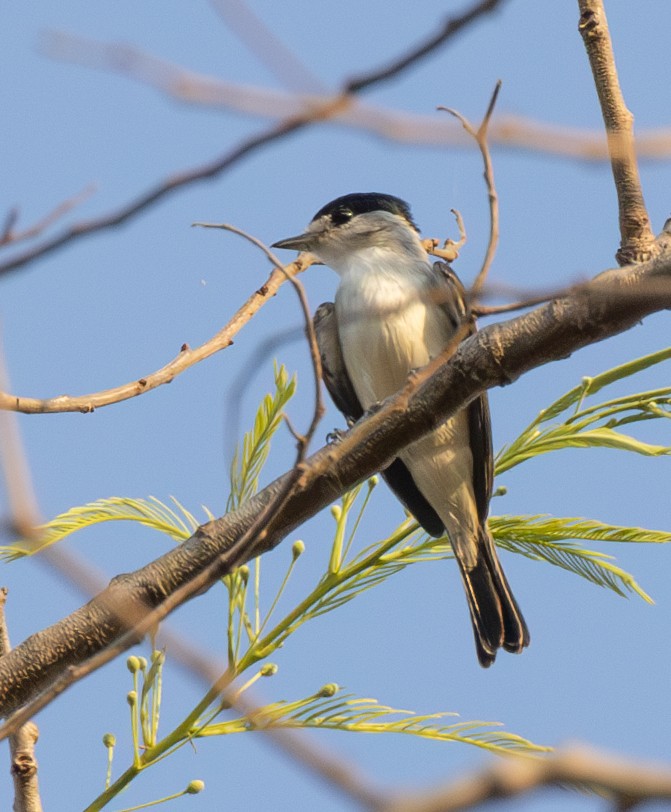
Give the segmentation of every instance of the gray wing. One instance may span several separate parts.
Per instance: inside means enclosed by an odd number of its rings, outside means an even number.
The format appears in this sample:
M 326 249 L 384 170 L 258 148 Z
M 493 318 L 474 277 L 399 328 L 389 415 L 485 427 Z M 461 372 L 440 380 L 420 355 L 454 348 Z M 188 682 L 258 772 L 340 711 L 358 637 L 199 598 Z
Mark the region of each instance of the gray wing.
M 467 406 L 471 450 L 473 459 L 473 486 L 480 523 L 484 525 L 487 519 L 493 487 L 493 457 L 490 412 L 487 394 L 484 393 Z M 447 263 L 438 261 L 433 265 L 436 295 L 441 306 L 456 330 L 469 317 L 466 300 L 466 292 L 460 280 Z M 477 330 L 475 320 L 471 318 L 468 335 L 473 335 Z
M 313 320 L 318 347 L 320 352 L 324 382 L 329 393 L 336 406 L 344 415 L 350 424 L 363 417 L 364 412 L 353 387 L 345 366 L 339 338 L 334 303 L 326 302 L 318 307 Z M 444 534 L 445 528 L 437 514 L 418 489 L 408 469 L 400 459 L 396 458 L 381 474 L 394 494 L 430 535 L 438 537 Z

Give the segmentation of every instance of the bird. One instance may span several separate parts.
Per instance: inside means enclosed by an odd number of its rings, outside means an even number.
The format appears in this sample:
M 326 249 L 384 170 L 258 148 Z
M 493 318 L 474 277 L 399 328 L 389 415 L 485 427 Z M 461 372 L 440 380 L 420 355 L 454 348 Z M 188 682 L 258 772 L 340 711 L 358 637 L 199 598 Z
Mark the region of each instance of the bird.
M 322 363 L 324 382 L 331 397 L 350 425 L 404 386 L 409 375 L 443 353 L 459 331 L 471 336 L 476 330 L 463 285 L 446 262 L 431 263 L 408 204 L 396 196 L 382 193 L 349 193 L 321 207 L 302 234 L 274 242 L 273 248 L 307 251 L 338 274 L 339 282 L 334 303 L 326 302 L 317 309 L 313 322 Z M 519 654 L 530 642 L 529 631 L 500 564 L 487 521 L 493 481 L 493 461 L 490 413 L 486 392 L 428 434 L 404 448 L 381 474 L 393 492 L 429 535 L 436 537 L 447 535 L 457 561 L 467 599 L 479 662 L 484 668 L 492 665 L 499 649 Z

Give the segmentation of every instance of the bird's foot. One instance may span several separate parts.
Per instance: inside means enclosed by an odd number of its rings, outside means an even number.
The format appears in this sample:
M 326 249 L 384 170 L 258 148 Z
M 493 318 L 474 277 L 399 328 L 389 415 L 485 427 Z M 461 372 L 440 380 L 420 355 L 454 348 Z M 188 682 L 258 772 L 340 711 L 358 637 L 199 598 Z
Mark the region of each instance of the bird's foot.
M 346 433 L 346 430 L 335 428 L 327 434 L 325 440 L 328 445 L 336 445 L 341 442 Z
M 383 405 L 382 401 L 379 401 L 370 405 L 364 412 L 361 419 L 365 419 L 372 416 L 378 412 L 379 412 Z

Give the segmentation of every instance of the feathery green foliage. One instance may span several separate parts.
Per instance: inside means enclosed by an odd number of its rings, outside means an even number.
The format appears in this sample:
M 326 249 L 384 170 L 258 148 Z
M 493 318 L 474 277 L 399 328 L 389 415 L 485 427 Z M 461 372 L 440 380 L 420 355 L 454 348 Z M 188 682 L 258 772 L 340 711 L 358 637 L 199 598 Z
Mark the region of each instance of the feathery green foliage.
M 552 451 L 569 448 L 605 447 L 634 452 L 648 456 L 666 455 L 671 453 L 671 447 L 642 442 L 620 430 L 625 425 L 644 421 L 671 417 L 671 386 L 621 397 L 583 408 L 584 401 L 609 385 L 671 358 L 671 347 L 614 368 L 592 378 L 586 376 L 581 384 L 562 396 L 537 416 L 512 443 L 500 451 L 496 459 L 496 473 L 500 474 L 528 459 Z M 552 422 L 561 415 L 565 415 L 563 422 Z M 572 413 L 566 414 L 571 407 L 576 407 Z
M 242 445 L 242 453 L 237 447 L 231 464 L 230 475 L 231 488 L 226 511 L 235 510 L 256 493 L 260 474 L 270 452 L 270 440 L 281 424 L 283 411 L 289 401 L 294 395 L 296 387 L 296 375 L 289 377 L 285 367 L 276 365 L 274 370 L 275 392 L 264 397 L 257 411 L 252 430 L 245 433 Z
M 474 721 L 443 724 L 441 720 L 458 714 L 444 712 L 422 715 L 380 704 L 374 699 L 357 697 L 350 693 L 341 693 L 339 686 L 331 683 L 309 697 L 291 702 L 280 701 L 257 708 L 251 718 L 245 716 L 204 726 L 195 733 L 196 737 L 218 736 L 251 731 L 268 727 L 298 729 L 312 728 L 371 733 L 399 733 L 437 741 L 466 743 L 497 753 L 521 752 L 527 755 L 535 753 L 548 752 L 551 748 L 539 746 L 519 736 L 501 731 L 498 723 Z
M 0 558 L 9 561 L 33 554 L 62 540 L 75 532 L 101 523 L 113 521 L 132 521 L 166 534 L 176 541 L 181 541 L 190 537 L 200 523 L 194 516 L 173 497 L 171 497 L 172 507 L 151 496 L 147 499 L 116 497 L 97 500 L 82 506 L 72 508 L 38 528 L 36 540 L 18 540 L 9 545 L 0 547 Z M 207 518 L 213 517 L 206 511 Z
M 610 542 L 665 543 L 671 542 L 671 533 L 611 525 L 592 520 L 572 518 L 537 516 L 490 516 L 489 525 L 497 544 L 503 548 L 524 555 L 533 560 L 545 561 L 581 576 L 596 584 L 611 589 L 623 597 L 629 592 L 636 593 L 648 603 L 653 603 L 652 599 L 637 583 L 633 576 L 614 564 L 612 556 L 586 549 L 570 541 L 574 539 L 586 539 Z
M 341 693 L 333 684 L 308 698 L 270 703 L 241 718 L 213 721 L 235 704 L 235 699 L 262 676 L 272 676 L 277 668 L 266 661 L 305 623 L 339 607 L 411 565 L 453 557 L 447 538 L 430 539 L 412 519 L 406 519 L 391 534 L 359 550 L 356 540 L 357 529 L 377 483 L 376 477 L 348 492 L 332 510 L 335 526 L 332 545 L 318 581 L 307 586 L 303 598 L 287 609 L 281 599 L 306 545 L 295 540 L 286 572 L 273 597 L 265 601 L 259 560 L 241 567 L 222 579 L 228 591 L 226 697 L 213 688 L 168 735 L 157 738 L 162 686 L 162 656 L 154 658 L 149 669 L 141 662 L 134 672 L 134 689 L 128 694 L 133 732 L 133 761 L 124 773 L 95 800 L 89 809 L 101 809 L 140 772 L 195 738 L 255 730 L 269 726 L 330 729 L 375 733 L 403 733 L 437 741 L 459 741 L 497 752 L 538 753 L 547 750 L 521 737 L 495 729 L 494 723 L 473 721 L 444 724 L 447 713 L 420 715 L 386 706 L 374 700 Z M 671 416 L 671 388 L 662 388 L 593 405 L 584 401 L 612 383 L 671 358 L 671 348 L 585 380 L 545 409 L 497 459 L 497 474 L 507 470 L 525 460 L 558 448 L 607 446 L 649 455 L 668 454 L 671 448 L 642 442 L 621 431 L 624 425 Z M 532 515 L 490 517 L 490 527 L 498 545 L 532 559 L 551 563 L 623 595 L 633 592 L 651 601 L 632 576 L 616 566 L 611 556 L 583 548 L 576 539 L 604 542 L 668 543 L 671 533 L 611 525 L 593 520 Z M 146 500 L 113 498 L 72 509 L 46 524 L 37 545 L 20 542 L 1 550 L 6 560 L 35 552 L 79 530 L 106 521 L 131 520 L 162 532 L 178 541 L 190 537 L 199 522 L 174 499 L 169 506 L 152 497 Z M 235 509 L 255 494 L 273 435 L 281 425 L 283 411 L 296 389 L 295 375 L 289 378 L 284 367 L 275 368 L 275 392 L 265 397 L 231 467 L 230 509 Z M 262 660 L 266 662 L 240 686 L 240 677 Z

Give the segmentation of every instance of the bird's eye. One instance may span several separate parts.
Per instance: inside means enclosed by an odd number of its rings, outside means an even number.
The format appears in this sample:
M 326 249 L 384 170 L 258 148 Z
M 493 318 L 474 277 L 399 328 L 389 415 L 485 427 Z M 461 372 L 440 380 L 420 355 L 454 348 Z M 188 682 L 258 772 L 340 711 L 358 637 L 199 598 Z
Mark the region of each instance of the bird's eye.
M 331 213 L 331 217 L 332 223 L 337 226 L 345 223 L 353 217 L 353 210 L 346 208 L 341 208 L 343 209 L 338 209 Z

